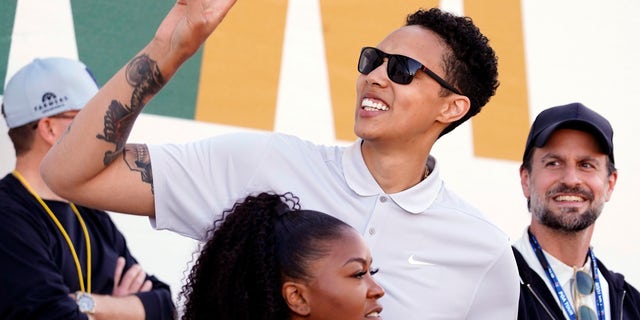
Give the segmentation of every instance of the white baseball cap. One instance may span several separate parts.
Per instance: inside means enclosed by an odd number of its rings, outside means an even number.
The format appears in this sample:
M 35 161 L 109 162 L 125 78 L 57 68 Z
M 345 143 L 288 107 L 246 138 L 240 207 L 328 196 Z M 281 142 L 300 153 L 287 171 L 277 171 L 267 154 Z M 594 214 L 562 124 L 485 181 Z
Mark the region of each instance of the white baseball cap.
M 80 110 L 98 92 L 98 85 L 90 70 L 80 61 L 64 58 L 54 57 L 48 58 L 36 59 L 19 70 L 9 81 L 5 87 L 2 107 L 2 112 L 9 128 L 14 128 L 44 118 L 72 110 Z

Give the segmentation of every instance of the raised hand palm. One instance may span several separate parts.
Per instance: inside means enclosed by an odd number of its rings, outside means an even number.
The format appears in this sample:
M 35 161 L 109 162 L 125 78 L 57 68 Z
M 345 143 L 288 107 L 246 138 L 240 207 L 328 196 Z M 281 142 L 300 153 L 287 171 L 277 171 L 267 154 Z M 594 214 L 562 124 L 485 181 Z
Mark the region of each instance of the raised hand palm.
M 170 52 L 177 53 L 179 57 L 185 59 L 193 55 L 221 22 L 237 0 L 178 0 L 176 4 L 167 15 L 156 32 L 155 39 L 164 45 Z

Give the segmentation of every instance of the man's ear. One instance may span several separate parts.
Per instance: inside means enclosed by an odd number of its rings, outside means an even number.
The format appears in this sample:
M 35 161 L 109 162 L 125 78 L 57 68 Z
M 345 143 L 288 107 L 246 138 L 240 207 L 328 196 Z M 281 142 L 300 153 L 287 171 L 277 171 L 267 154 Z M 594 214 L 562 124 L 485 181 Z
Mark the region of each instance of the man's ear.
M 282 293 L 283 297 L 289 308 L 292 312 L 304 317 L 308 316 L 311 310 L 309 298 L 307 292 L 307 287 L 303 284 L 292 281 L 285 281 L 282 287 Z
M 608 187 L 606 191 L 606 201 L 609 201 L 611 197 L 613 191 L 615 187 L 617 180 L 617 171 L 613 171 L 611 175 L 609 175 L 607 179 Z
M 528 200 L 530 196 L 530 173 L 528 169 L 521 167 L 519 171 L 520 171 L 520 180 L 523 193 L 523 194 Z
M 440 122 L 448 124 L 456 121 L 460 119 L 466 115 L 470 108 L 470 101 L 468 97 L 460 95 L 453 95 L 446 105 L 444 106 L 438 119 Z
M 51 118 L 45 117 L 39 120 L 37 125 L 36 132 L 42 139 L 51 145 L 55 144 L 61 133 L 57 132 L 55 127 L 54 127 Z

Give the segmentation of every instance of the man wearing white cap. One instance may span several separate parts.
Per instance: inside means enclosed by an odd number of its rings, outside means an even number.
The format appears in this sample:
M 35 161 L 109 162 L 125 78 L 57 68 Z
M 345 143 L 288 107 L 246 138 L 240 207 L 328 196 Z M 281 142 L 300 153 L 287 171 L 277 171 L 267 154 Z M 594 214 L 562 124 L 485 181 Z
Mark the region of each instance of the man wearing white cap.
M 0 276 L 0 319 L 172 319 L 175 313 L 169 286 L 144 272 L 127 248 L 125 239 L 113 223 L 106 212 L 75 205 L 53 193 L 42 180 L 39 173 L 40 161 L 67 128 L 77 113 L 98 90 L 96 82 L 87 67 L 79 61 L 62 58 L 47 58 L 35 60 L 18 71 L 5 86 L 2 109 L 16 153 L 16 169 L 0 181 Z

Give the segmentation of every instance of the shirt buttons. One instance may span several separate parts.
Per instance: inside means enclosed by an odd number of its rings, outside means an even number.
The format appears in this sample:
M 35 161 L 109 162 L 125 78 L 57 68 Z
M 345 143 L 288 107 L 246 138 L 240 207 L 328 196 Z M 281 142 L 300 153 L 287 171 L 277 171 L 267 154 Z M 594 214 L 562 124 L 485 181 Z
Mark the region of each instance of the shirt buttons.
M 388 198 L 385 196 L 380 196 L 379 200 L 381 200 L 379 201 L 383 203 L 387 202 Z
M 371 227 L 368 231 L 370 235 L 375 235 L 376 231 L 375 228 Z

